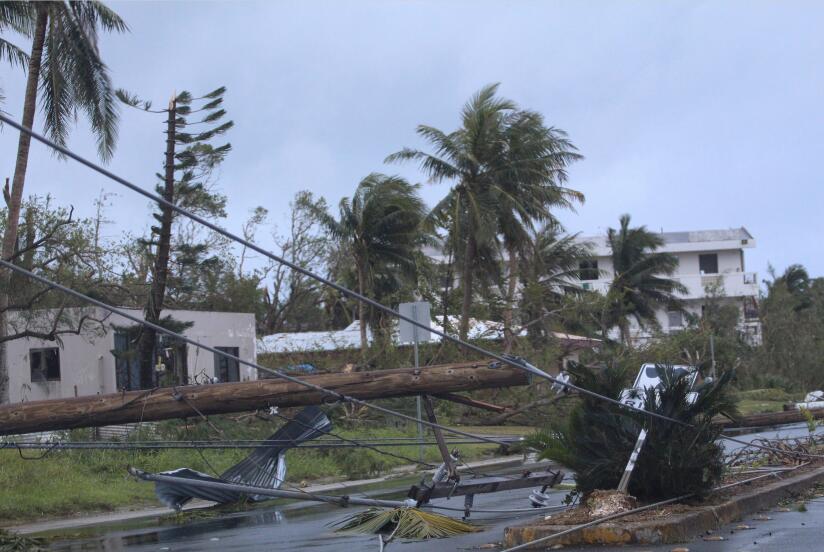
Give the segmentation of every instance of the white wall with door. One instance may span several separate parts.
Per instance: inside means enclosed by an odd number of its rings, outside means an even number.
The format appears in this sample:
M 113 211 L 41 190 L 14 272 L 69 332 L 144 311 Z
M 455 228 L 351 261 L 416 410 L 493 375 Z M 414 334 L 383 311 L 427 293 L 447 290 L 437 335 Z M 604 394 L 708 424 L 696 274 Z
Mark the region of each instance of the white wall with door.
M 123 332 L 135 323 L 117 315 L 107 316 L 100 308 L 93 316 L 103 323 L 93 323 L 79 334 L 62 334 L 59 341 L 28 338 L 14 340 L 6 343 L 10 382 L 10 401 L 15 402 L 94 395 L 138 388 L 134 375 L 137 365 L 135 361 L 114 354 L 115 349 L 129 348 L 128 332 Z M 162 313 L 192 325 L 181 333 L 205 345 L 224 350 L 248 362 L 256 362 L 255 318 L 253 314 L 198 311 L 171 310 Z M 178 364 L 185 367 L 185 383 L 206 382 L 215 378 L 219 381 L 245 381 L 257 379 L 256 370 L 191 345 L 183 345 L 176 349 L 179 354 Z M 161 345 L 160 352 L 161 362 L 171 362 L 164 359 L 166 352 Z M 141 310 L 129 310 L 130 314 L 142 317 Z M 12 312 L 10 324 L 14 323 Z

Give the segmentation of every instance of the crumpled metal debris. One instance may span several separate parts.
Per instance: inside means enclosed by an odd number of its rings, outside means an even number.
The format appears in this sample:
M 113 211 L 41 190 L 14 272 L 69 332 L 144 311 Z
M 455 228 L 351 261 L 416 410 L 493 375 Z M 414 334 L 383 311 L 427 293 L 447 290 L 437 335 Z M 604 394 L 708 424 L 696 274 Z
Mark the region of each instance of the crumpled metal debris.
M 179 482 L 155 482 L 155 491 L 158 498 L 165 506 L 178 510 L 194 497 L 223 504 L 236 502 L 244 498 L 255 501 L 271 498 L 257 495 L 248 496 L 238 492 L 213 489 L 187 484 L 186 480 L 194 480 L 241 484 L 276 489 L 280 487 L 286 475 L 286 465 L 285 454 L 287 450 L 305 441 L 313 439 L 328 432 L 332 426 L 331 422 L 321 409 L 315 406 L 311 406 L 304 409 L 293 419 L 279 429 L 263 443 L 271 442 L 271 446 L 257 448 L 243 460 L 227 470 L 218 478 L 187 468 L 182 468 L 164 472 L 160 474 L 179 478 Z

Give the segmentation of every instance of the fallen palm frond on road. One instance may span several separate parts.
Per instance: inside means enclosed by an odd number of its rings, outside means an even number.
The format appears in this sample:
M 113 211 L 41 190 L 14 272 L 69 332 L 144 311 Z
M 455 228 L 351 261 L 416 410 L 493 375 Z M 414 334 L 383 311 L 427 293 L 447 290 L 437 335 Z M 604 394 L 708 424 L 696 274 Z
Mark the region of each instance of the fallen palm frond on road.
M 441 514 L 426 512 L 416 508 L 407 507 L 390 509 L 372 508 L 348 516 L 334 524 L 339 532 L 349 532 L 371 534 L 390 534 L 393 538 L 422 539 L 443 538 L 479 531 L 477 527 Z
M 0 529 L 0 552 L 32 552 L 45 551 L 47 547 L 46 539 L 19 535 Z

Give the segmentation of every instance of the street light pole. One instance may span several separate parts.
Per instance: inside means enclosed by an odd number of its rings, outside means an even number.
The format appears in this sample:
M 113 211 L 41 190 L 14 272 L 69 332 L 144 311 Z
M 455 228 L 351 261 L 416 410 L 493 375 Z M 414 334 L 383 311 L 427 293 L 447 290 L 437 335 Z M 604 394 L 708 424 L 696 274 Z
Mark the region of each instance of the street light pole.
M 422 417 L 422 399 L 420 395 L 416 395 L 416 412 L 418 420 L 418 439 L 421 444 L 419 446 L 419 460 L 422 464 L 424 461 L 425 452 L 423 442 L 423 424 L 421 423 Z M 413 337 L 414 361 L 415 373 L 419 372 L 418 330 L 418 326 L 413 326 Z M 413 319 L 417 321 L 417 305 L 413 304 L 412 309 L 413 315 Z

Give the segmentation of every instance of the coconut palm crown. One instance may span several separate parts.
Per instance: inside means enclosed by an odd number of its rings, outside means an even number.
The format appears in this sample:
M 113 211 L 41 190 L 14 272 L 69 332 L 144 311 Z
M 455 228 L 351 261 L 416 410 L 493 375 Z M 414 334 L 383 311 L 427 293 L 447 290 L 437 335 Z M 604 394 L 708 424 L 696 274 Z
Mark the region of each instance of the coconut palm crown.
M 427 240 L 427 233 L 421 229 L 426 213 L 425 205 L 418 194 L 419 185 L 411 185 L 401 177 L 372 173 L 362 180 L 351 198 L 343 198 L 339 205 L 339 216 L 337 220 L 327 212 L 309 206 L 315 213 L 321 223 L 339 243 L 342 249 L 347 252 L 353 264 L 359 293 L 369 296 L 373 293 L 377 278 L 390 274 L 397 279 L 409 278 L 416 273 L 419 247 Z M 367 306 L 360 301 L 359 312 L 362 351 L 368 347 L 366 327 L 369 318 Z
M 461 110 L 461 126 L 450 134 L 426 125 L 419 125 L 416 132 L 433 147 L 431 152 L 406 148 L 387 157 L 388 162 L 415 160 L 433 183 L 448 181 L 454 183 L 449 192 L 430 212 L 430 222 L 447 229 L 448 237 L 445 246 L 462 266 L 460 279 L 463 290 L 460 336 L 466 338 L 475 276 L 500 272 L 501 245 L 509 252 L 510 291 L 516 288 L 518 270 L 517 255 L 527 245 L 534 221 L 551 219 L 550 208 L 571 206 L 574 202 L 583 200 L 583 195 L 560 185 L 566 180 L 566 166 L 581 157 L 563 131 L 545 126 L 541 114 L 519 109 L 515 103 L 496 96 L 498 84 L 483 87 Z
M 623 342 L 630 344 L 629 322 L 632 318 L 642 327 L 658 327 L 656 312 L 659 307 L 677 310 L 682 309 L 682 302 L 678 295 L 687 291 L 684 285 L 670 277 L 678 267 L 678 258 L 670 253 L 655 251 L 665 243 L 660 236 L 647 230 L 645 226 L 630 227 L 630 216 L 626 214 L 620 217 L 619 229 L 608 228 L 607 243 L 611 251 L 614 275 L 606 296 L 602 327 L 607 328 L 618 326 Z

